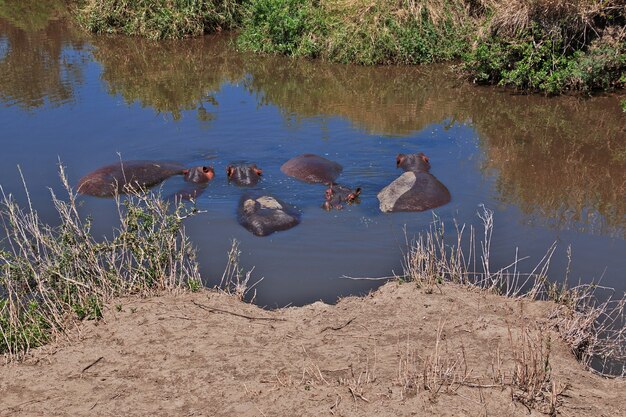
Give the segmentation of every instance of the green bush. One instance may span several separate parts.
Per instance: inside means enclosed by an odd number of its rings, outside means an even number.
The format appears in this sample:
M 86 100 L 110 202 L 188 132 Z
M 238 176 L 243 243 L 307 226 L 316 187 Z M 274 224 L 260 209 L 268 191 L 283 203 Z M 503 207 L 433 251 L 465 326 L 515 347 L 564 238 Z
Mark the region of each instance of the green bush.
M 568 50 L 559 39 L 555 40 L 544 34 L 528 34 L 515 39 L 491 38 L 483 41 L 473 50 L 464 56 L 464 67 L 475 82 L 496 84 L 515 87 L 522 90 L 539 91 L 555 94 L 565 91 L 588 91 L 600 89 L 605 90 L 622 87 L 624 83 L 623 73 L 626 69 L 626 47 L 618 47 L 597 42 L 591 45 L 585 50 Z
M 243 20 L 243 28 L 238 40 L 238 45 L 244 49 L 265 53 L 277 53 L 290 55 L 316 57 L 319 52 L 319 45 L 316 39 L 317 35 L 323 35 L 326 31 L 322 18 L 310 0 L 256 0 L 248 3 Z
M 245 13 L 238 42 L 239 48 L 264 53 L 273 53 L 314 58 L 318 57 L 335 62 L 367 65 L 390 64 L 412 64 L 452 59 L 460 55 L 460 51 L 467 47 L 467 27 L 454 22 L 455 10 L 452 5 L 442 11 L 444 19 L 435 24 L 426 8 L 415 14 L 406 10 L 409 6 L 403 2 L 399 5 L 393 2 L 384 1 L 367 4 L 356 3 L 352 6 L 348 3 L 338 6 L 314 0 L 251 0 L 245 7 Z

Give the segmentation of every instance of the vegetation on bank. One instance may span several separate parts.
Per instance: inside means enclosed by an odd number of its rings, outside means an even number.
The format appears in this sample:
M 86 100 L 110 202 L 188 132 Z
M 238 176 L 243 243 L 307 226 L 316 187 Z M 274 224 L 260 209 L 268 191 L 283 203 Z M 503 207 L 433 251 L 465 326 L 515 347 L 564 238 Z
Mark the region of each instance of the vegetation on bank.
M 77 13 L 80 23 L 88 30 L 95 33 L 113 33 L 147 37 L 153 39 L 173 39 L 200 35 L 234 28 L 240 22 L 241 6 L 242 0 L 85 0 L 79 8 Z
M 237 43 L 243 49 L 257 52 L 326 59 L 335 62 L 368 65 L 391 64 L 413 64 L 462 59 L 462 69 L 473 82 L 505 85 L 528 91 L 540 91 L 552 94 L 571 91 L 609 90 L 626 86 L 626 4 L 621 0 L 382 0 L 149 0 L 142 1 L 88 0 L 78 10 L 79 19 L 88 30 L 98 33 L 120 33 L 145 36 L 155 39 L 188 37 L 238 27 L 241 31 Z
M 259 52 L 311 57 L 317 57 L 336 62 L 368 65 L 387 64 L 413 64 L 448 60 L 457 57 L 468 45 L 469 26 L 462 23 L 465 15 L 463 4 L 457 1 L 436 1 L 424 2 L 408 1 L 314 0 L 255 0 L 246 5 L 238 45 L 242 48 Z
M 52 201 L 60 219 L 59 226 L 46 225 L 28 201 L 28 209 L 22 208 L 11 195 L 6 195 L 1 188 L 0 215 L 3 239 L 0 251 L 0 354 L 5 353 L 12 357 L 18 357 L 32 348 L 42 345 L 55 335 L 62 334 L 70 328 L 74 320 L 101 318 L 104 303 L 114 297 L 133 294 L 146 295 L 186 288 L 197 290 L 201 285 L 195 253 L 182 225 L 182 219 L 194 213 L 196 209 L 179 206 L 172 210 L 168 203 L 152 194 L 135 194 L 123 200 L 116 200 L 120 223 L 111 238 L 98 241 L 91 232 L 91 220 L 79 214 L 77 196 L 70 186 L 61 167 L 61 178 L 68 195 L 66 200 L 59 199 L 52 191 Z
M 626 376 L 626 323 L 624 313 L 626 305 L 626 294 L 614 294 L 613 290 L 593 283 L 569 286 L 567 272 L 562 283 L 547 280 L 547 275 L 552 257 L 556 249 L 556 241 L 530 273 L 521 273 L 519 265 L 524 258 L 516 257 L 507 267 L 494 269 L 489 258 L 494 226 L 493 212 L 483 206 L 478 215 L 483 224 L 482 238 L 478 237 L 478 231 L 472 226 L 468 227 L 456 225 L 456 234 L 447 235 L 445 225 L 436 218 L 431 228 L 412 241 L 405 256 L 403 279 L 416 283 L 428 293 L 447 282 L 470 288 L 483 290 L 508 297 L 551 301 L 557 304 L 550 317 L 550 324 L 570 347 L 573 354 L 582 364 L 603 374 Z M 568 248 L 568 261 L 572 260 L 571 248 Z

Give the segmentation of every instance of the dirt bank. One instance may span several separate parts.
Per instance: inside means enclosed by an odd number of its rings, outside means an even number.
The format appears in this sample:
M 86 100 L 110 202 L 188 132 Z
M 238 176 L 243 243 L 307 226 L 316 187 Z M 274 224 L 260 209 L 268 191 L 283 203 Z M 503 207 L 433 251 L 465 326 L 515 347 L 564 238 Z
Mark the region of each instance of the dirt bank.
M 76 415 L 241 416 L 411 416 L 518 416 L 539 415 L 556 403 L 558 416 L 626 416 L 626 385 L 624 381 L 603 379 L 584 370 L 552 331 L 545 329 L 552 304 L 512 300 L 447 285 L 429 295 L 412 284 L 389 283 L 368 298 L 345 298 L 334 306 L 318 303 L 305 307 L 266 311 L 225 295 L 207 291 L 145 299 L 121 299 L 110 305 L 101 322 L 86 322 L 75 331 L 73 343 L 60 342 L 35 351 L 25 362 L 0 366 L 0 416 Z M 534 393 L 532 401 L 516 386 L 535 361 L 543 370 L 547 353 L 551 378 L 543 381 L 550 392 Z

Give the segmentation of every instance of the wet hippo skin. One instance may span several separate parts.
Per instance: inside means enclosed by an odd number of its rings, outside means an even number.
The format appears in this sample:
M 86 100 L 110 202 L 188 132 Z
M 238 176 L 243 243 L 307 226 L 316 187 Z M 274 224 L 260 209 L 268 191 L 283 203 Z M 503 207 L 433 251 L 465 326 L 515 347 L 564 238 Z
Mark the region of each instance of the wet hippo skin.
M 360 203 L 359 196 L 361 192 L 361 188 L 357 188 L 353 190 L 344 186 L 337 184 L 332 184 L 325 192 L 325 201 L 321 207 L 328 211 L 334 209 L 341 210 L 343 207 L 343 203 L 352 204 L 356 204 Z
M 229 182 L 235 183 L 236 185 L 243 186 L 253 186 L 257 184 L 261 178 L 262 170 L 258 168 L 256 164 L 229 164 L 226 171 Z
M 102 167 L 86 175 L 80 179 L 77 187 L 78 193 L 99 197 L 109 197 L 119 194 L 123 194 L 129 190 L 137 190 L 149 188 L 158 184 L 170 177 L 176 175 L 183 175 L 186 182 L 197 184 L 205 184 L 213 178 L 214 172 L 212 167 L 196 167 L 188 169 L 177 163 L 137 160 L 135 161 L 123 161 Z
M 245 228 L 257 236 L 266 236 L 275 232 L 290 229 L 300 223 L 300 216 L 298 211 L 293 207 L 287 204 L 275 197 L 267 194 L 256 194 L 246 193 L 241 198 L 239 202 L 238 215 L 238 222 Z
M 295 157 L 284 163 L 281 167 L 281 171 L 287 175 L 308 183 L 317 183 L 332 184 L 341 173 L 343 168 L 340 164 L 317 155 L 311 154 L 304 154 Z
M 384 212 L 415 211 L 422 211 L 439 207 L 448 203 L 451 199 L 450 193 L 446 186 L 439 181 L 435 176 L 429 173 L 430 167 L 429 159 L 423 153 L 406 155 L 401 153 L 396 159 L 397 167 L 407 171 L 380 191 L 377 196 L 380 203 L 380 210 Z

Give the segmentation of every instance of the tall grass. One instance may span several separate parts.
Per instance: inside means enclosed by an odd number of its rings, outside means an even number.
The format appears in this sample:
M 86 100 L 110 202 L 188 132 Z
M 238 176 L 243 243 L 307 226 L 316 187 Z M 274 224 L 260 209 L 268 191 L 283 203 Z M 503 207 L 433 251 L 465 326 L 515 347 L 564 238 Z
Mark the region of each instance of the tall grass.
M 88 30 L 95 33 L 115 33 L 142 36 L 154 39 L 168 39 L 181 38 L 215 32 L 235 27 L 240 20 L 241 10 L 241 0 L 87 0 L 77 11 L 78 18 L 82 25 Z
M 0 252 L 0 352 L 13 359 L 65 332 L 74 319 L 96 319 L 101 317 L 104 303 L 114 297 L 133 294 L 144 296 L 164 291 L 176 291 L 187 287 L 196 288 L 201 283 L 194 250 L 184 230 L 182 219 L 195 213 L 195 209 L 180 205 L 174 208 L 154 194 L 133 194 L 124 200 L 116 199 L 119 223 L 112 236 L 99 241 L 91 234 L 91 220 L 80 215 L 76 192 L 72 191 L 62 166 L 59 174 L 67 195 L 67 199 L 61 199 L 51 191 L 51 198 L 59 218 L 59 226 L 46 225 L 32 207 L 29 198 L 26 208 L 21 207 L 15 199 L 1 188 L 0 217 L 4 238 Z
M 478 237 L 477 229 L 456 225 L 451 243 L 446 233 L 445 225 L 436 218 L 431 228 L 409 243 L 409 249 L 404 258 L 404 276 L 431 293 L 438 285 L 448 282 L 492 292 L 509 297 L 554 301 L 556 306 L 551 316 L 551 323 L 581 362 L 603 374 L 624 374 L 626 370 L 626 318 L 624 314 L 626 303 L 626 294 L 614 294 L 614 290 L 592 283 L 568 287 L 567 276 L 561 285 L 547 280 L 547 273 L 557 244 L 552 245 L 543 257 L 529 273 L 522 273 L 518 265 L 527 258 L 520 258 L 516 252 L 513 262 L 502 268 L 494 269 L 490 257 L 493 228 L 493 212 L 483 207 L 478 214 L 483 224 L 482 236 Z
M 310 57 L 317 57 L 336 62 L 368 65 L 387 64 L 412 64 L 447 60 L 460 56 L 460 52 L 469 45 L 462 16 L 464 12 L 462 1 L 447 1 L 433 0 L 418 2 L 411 0 L 398 1 L 338 0 L 253 0 L 246 6 L 238 44 L 241 48 L 266 53 L 274 53 Z

